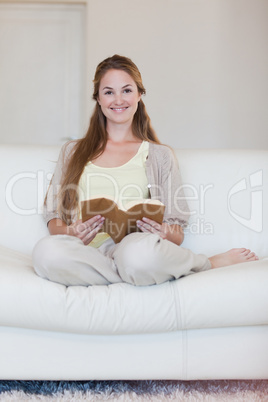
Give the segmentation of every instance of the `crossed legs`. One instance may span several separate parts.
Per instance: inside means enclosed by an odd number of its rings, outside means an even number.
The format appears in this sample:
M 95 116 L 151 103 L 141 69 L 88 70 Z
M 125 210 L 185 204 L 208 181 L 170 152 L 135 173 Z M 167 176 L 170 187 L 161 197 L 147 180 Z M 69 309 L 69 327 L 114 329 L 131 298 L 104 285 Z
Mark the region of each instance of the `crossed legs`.
M 104 285 L 115 283 L 125 282 L 135 285 L 142 286 L 162 283 L 171 280 L 196 272 L 211 268 L 211 264 L 205 255 L 197 255 L 188 250 L 160 238 L 156 234 L 134 233 L 127 236 L 119 243 L 115 245 L 112 240 L 108 240 L 98 249 L 86 246 L 77 238 L 73 236 L 60 235 L 48 236 L 38 242 L 33 252 L 33 263 L 36 273 L 43 278 L 66 285 Z

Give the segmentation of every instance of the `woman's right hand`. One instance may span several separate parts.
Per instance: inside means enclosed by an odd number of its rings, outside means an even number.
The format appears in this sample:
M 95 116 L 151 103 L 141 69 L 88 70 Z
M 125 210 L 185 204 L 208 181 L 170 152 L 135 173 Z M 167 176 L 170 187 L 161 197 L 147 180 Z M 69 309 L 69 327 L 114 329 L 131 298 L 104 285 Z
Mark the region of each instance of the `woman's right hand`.
M 65 234 L 77 237 L 86 245 L 88 245 L 95 237 L 102 227 L 104 222 L 105 218 L 99 215 L 97 215 L 92 218 L 91 218 L 84 222 L 83 223 L 81 219 L 76 221 L 76 222 L 67 227 L 67 233 Z

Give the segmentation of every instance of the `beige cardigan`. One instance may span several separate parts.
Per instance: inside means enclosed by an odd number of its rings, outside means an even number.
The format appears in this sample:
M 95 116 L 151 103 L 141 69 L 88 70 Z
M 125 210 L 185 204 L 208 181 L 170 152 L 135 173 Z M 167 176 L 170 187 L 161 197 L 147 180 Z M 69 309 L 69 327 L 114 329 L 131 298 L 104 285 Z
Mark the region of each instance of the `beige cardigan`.
M 152 199 L 160 200 L 166 207 L 164 217 L 164 222 L 171 224 L 178 224 L 184 227 L 187 225 L 189 214 L 189 209 L 185 198 L 178 165 L 177 161 L 173 152 L 168 146 L 150 143 L 148 157 L 146 161 L 146 173 L 148 181 L 148 188 Z M 47 223 L 54 218 L 61 218 L 60 210 L 58 212 L 58 195 L 62 179 L 76 143 L 76 141 L 71 141 L 63 145 L 59 157 L 51 183 L 47 195 L 47 201 L 44 210 L 44 218 Z M 77 218 L 77 212 L 75 212 L 72 217 L 73 223 Z

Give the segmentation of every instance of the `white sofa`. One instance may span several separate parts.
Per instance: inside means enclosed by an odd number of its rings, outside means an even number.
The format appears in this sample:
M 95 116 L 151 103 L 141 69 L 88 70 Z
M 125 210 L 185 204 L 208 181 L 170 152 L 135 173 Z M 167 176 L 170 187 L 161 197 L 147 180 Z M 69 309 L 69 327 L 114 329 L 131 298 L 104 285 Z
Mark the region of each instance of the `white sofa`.
M 259 261 L 212 270 L 188 276 L 175 281 L 148 287 L 135 287 L 127 284 L 87 287 L 78 286 L 68 287 L 42 279 L 35 274 L 31 261 L 31 252 L 37 240 L 48 234 L 41 212 L 44 195 L 60 149 L 53 147 L 23 146 L 19 147 L 2 145 L 0 149 L 1 170 L 0 175 L 1 192 L 0 209 L 1 220 L 0 247 L 0 379 L 32 380 L 173 379 L 181 380 L 208 379 L 268 379 L 268 150 L 176 150 L 190 207 L 193 212 L 183 245 L 196 252 L 211 255 L 235 247 L 247 247 L 255 251 L 260 257 Z

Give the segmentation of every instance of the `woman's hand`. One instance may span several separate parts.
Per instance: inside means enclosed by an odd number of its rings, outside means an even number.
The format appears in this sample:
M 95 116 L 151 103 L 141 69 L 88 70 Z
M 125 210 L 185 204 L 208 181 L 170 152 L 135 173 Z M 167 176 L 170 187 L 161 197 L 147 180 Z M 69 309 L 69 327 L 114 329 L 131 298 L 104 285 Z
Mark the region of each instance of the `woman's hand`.
M 76 222 L 71 225 L 67 227 L 67 231 L 66 234 L 69 235 L 77 237 L 86 245 L 88 245 L 95 237 L 101 228 L 102 228 L 105 218 L 99 215 L 98 215 L 91 218 L 84 222 L 83 223 L 81 219 L 76 221 Z
M 139 229 L 143 232 L 148 233 L 154 233 L 160 236 L 161 238 L 166 239 L 180 246 L 182 242 L 183 242 L 184 236 L 183 230 L 181 226 L 176 224 L 172 225 L 167 225 L 169 224 L 165 223 L 160 224 L 148 218 L 143 217 L 141 221 L 139 220 L 137 221 L 137 225 Z
M 49 231 L 51 235 L 69 235 L 77 237 L 82 240 L 85 245 L 89 244 L 94 238 L 101 228 L 103 224 L 105 219 L 99 215 L 98 215 L 82 223 L 81 219 L 77 221 L 68 227 L 65 222 L 58 218 L 55 218 L 49 221 L 48 226 Z
M 155 221 L 152 220 L 144 217 L 141 222 L 139 219 L 137 222 L 138 229 L 139 228 L 142 232 L 149 233 L 154 233 L 158 235 L 162 238 L 165 239 L 167 238 L 167 234 L 165 230 L 164 224 L 160 224 Z

